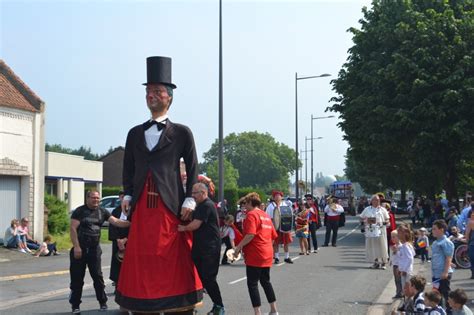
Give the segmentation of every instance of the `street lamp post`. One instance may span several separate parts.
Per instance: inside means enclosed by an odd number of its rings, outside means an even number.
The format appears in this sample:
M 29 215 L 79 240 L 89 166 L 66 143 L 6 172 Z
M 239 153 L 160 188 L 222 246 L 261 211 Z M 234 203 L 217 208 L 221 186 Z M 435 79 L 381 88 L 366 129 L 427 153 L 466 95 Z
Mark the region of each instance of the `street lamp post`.
M 318 117 L 313 117 L 313 115 L 311 115 L 311 193 L 312 195 L 314 190 L 313 183 L 314 179 L 313 170 L 313 138 L 313 121 L 319 119 L 327 119 L 336 117 L 332 115 L 328 116 Z
M 298 171 L 299 157 L 298 152 L 299 154 L 298 139 L 298 95 L 297 91 L 298 87 L 298 81 L 301 80 L 312 79 L 314 78 L 327 77 L 331 75 L 326 73 L 318 76 L 314 76 L 298 77 L 298 73 L 295 73 L 295 159 L 296 157 L 295 166 L 296 173 L 295 190 L 296 200 L 299 200 L 299 186 L 298 184 L 299 180 Z

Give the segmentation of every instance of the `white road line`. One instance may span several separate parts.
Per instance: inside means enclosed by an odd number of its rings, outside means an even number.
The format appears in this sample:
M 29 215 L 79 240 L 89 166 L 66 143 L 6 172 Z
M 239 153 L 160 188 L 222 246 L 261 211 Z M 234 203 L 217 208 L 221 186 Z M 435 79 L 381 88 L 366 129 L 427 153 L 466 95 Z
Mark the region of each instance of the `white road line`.
M 243 278 L 238 279 L 228 283 L 231 285 L 247 279 L 247 277 L 243 277 Z
M 345 235 L 337 239 L 337 241 L 339 241 L 347 237 L 354 232 L 359 229 L 360 225 L 357 226 L 351 231 Z
M 70 290 L 69 288 L 63 288 L 65 289 L 60 289 L 46 292 L 42 293 L 36 293 L 33 295 L 6 301 L 0 302 L 0 310 L 4 310 L 16 307 L 22 305 L 29 304 L 34 302 L 43 301 L 48 298 L 65 294 L 69 294 Z M 93 283 L 83 285 L 83 291 L 93 288 Z M 108 280 L 104 281 L 106 285 L 113 283 L 110 279 L 106 279 Z
M 278 266 L 283 266 L 283 265 L 288 263 L 285 262 L 283 262 L 276 265 L 277 266 L 280 267 Z M 292 260 L 296 260 L 300 258 L 301 257 L 297 256 L 293 258 L 292 259 Z

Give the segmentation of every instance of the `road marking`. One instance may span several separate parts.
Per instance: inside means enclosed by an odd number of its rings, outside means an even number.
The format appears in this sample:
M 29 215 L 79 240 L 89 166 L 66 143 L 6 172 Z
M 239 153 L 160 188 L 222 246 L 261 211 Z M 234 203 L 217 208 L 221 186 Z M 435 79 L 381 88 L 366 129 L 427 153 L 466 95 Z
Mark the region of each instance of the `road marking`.
M 48 298 L 65 294 L 69 294 L 70 290 L 69 288 L 63 288 L 65 289 L 60 289 L 42 293 L 36 293 L 33 295 L 6 301 L 0 302 L 0 310 L 4 310 L 31 303 L 41 301 L 43 301 Z M 93 288 L 93 283 L 83 285 L 83 291 Z M 103 282 L 107 285 L 113 282 L 109 279 Z
M 288 263 L 284 262 L 283 262 L 276 265 L 277 266 L 281 266 Z M 298 259 L 301 257 L 298 256 L 291 259 L 293 260 L 293 261 Z
M 244 278 L 241 278 L 231 282 L 228 283 L 231 285 L 247 279 L 247 277 L 242 277 Z
M 359 229 L 360 225 L 357 225 L 354 229 L 342 237 L 338 238 L 337 241 L 339 241 L 347 237 L 354 232 Z
M 11 260 L 9 259 L 2 259 L 4 258 L 0 259 L 0 263 L 3 262 L 7 262 Z
M 40 277 L 44 277 L 60 275 L 68 274 L 70 270 L 62 270 L 60 271 L 45 272 L 41 273 L 27 274 L 8 276 L 0 277 L 0 282 L 10 281 L 28 279 L 36 278 Z M 110 269 L 110 266 L 105 266 L 101 268 L 104 269 Z

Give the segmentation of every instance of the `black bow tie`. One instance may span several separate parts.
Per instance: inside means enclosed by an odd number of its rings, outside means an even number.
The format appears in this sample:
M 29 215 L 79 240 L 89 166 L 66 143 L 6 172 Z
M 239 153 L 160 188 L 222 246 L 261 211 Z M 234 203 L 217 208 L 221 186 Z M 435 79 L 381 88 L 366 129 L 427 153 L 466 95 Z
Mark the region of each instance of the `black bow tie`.
M 149 120 L 143 124 L 143 127 L 145 131 L 147 130 L 154 125 L 156 125 L 159 131 L 160 131 L 165 127 L 165 123 L 163 122 L 158 122 L 154 120 Z

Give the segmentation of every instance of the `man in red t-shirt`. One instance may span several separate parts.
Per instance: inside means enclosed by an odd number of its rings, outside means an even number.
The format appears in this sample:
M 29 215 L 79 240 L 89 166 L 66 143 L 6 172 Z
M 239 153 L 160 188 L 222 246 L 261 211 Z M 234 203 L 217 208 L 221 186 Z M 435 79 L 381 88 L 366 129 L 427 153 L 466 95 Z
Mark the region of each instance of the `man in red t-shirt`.
M 244 237 L 235 250 L 236 257 L 243 248 L 246 267 L 247 283 L 252 305 L 256 314 L 260 314 L 261 301 L 258 289 L 258 282 L 260 282 L 264 290 L 267 300 L 270 304 L 271 310 L 270 315 L 274 315 L 278 314 L 276 307 L 276 299 L 270 279 L 270 269 L 272 265 L 273 248 L 272 243 L 278 236 L 275 230 L 271 219 L 265 212 L 259 209 L 261 202 L 258 193 L 250 193 L 245 198 L 245 206 L 247 210 L 247 214 L 243 226 Z

